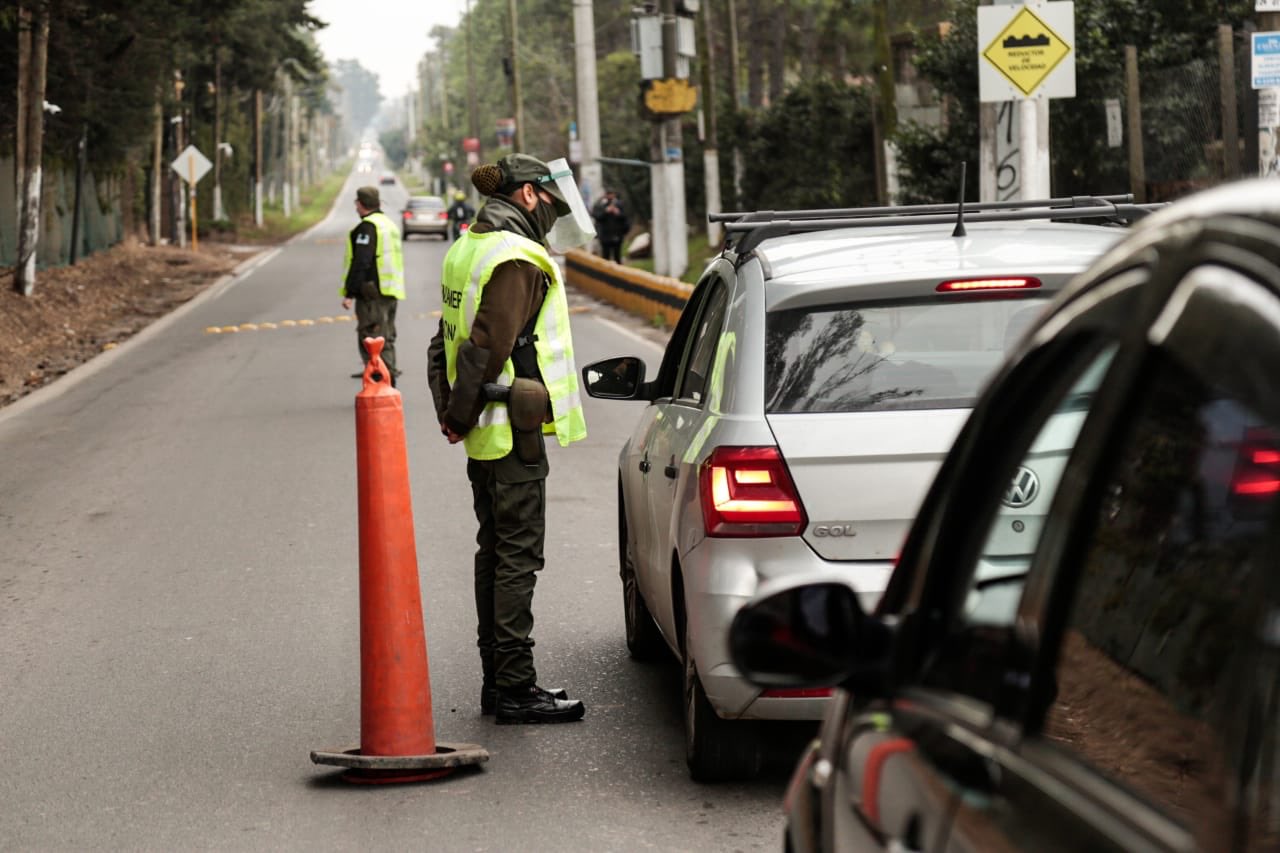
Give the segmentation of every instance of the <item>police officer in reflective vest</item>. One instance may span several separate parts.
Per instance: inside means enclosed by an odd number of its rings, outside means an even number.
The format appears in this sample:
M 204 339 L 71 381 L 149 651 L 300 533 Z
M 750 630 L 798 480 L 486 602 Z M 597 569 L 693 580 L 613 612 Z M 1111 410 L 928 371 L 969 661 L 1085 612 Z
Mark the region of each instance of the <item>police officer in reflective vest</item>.
M 441 431 L 451 443 L 463 443 L 478 529 L 474 566 L 479 648 L 482 666 L 481 711 L 502 723 L 559 723 L 582 719 L 584 706 L 561 691 L 539 687 L 532 652 L 532 599 L 537 573 L 544 565 L 545 480 L 549 470 L 543 435 L 553 435 L 562 447 L 585 437 L 586 431 L 573 352 L 564 282 L 544 243 L 559 249 L 588 242 L 591 223 L 567 165 L 562 159 L 548 164 L 530 155 L 514 154 L 476 169 L 471 181 L 487 199 L 471 226 L 450 248 L 443 265 L 441 323 L 428 351 L 428 373 Z
M 401 372 L 396 368 L 395 349 L 396 332 L 395 318 L 398 301 L 405 298 L 404 269 L 400 233 L 390 218 L 381 212 L 379 192 L 376 187 L 368 186 L 357 189 L 355 206 L 361 220 L 350 232 L 345 254 L 345 274 L 341 291 L 343 309 L 349 309 L 355 302 L 357 325 L 357 345 L 363 362 L 367 363 L 369 357 L 362 344 L 365 337 L 383 337 L 385 342 L 381 354 L 382 360 L 390 371 L 392 385 Z M 354 373 L 353 378 L 360 378 L 363 373 Z

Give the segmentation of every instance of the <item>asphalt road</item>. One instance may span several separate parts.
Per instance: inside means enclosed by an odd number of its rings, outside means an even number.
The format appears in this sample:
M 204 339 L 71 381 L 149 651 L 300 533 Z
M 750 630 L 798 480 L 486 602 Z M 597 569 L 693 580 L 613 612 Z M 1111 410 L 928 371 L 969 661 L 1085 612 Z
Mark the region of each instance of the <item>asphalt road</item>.
M 419 236 L 405 244 L 410 293 L 399 315 L 399 354 L 437 740 L 482 744 L 493 756 L 484 767 L 419 785 L 352 787 L 309 759 L 310 751 L 359 743 L 358 573 L 353 402 L 358 389 L 354 323 L 324 321 L 342 313 L 338 292 L 345 232 L 356 222 L 351 183 L 328 220 L 137 337 L 0 413 L 0 846 L 13 850 L 390 849 L 495 851 L 780 850 L 781 800 L 792 753 L 781 755 L 766 778 L 747 784 L 703 786 L 690 781 L 684 768 L 678 668 L 633 664 L 625 651 L 616 558 L 615 456 L 641 404 L 587 401 L 588 439 L 567 449 L 551 448 L 546 565 L 535 595 L 536 660 L 543 685 L 564 686 L 588 705 L 585 721 L 571 725 L 498 727 L 480 716 L 470 573 L 474 528 L 462 451 L 439 437 L 425 381 L 425 352 L 437 322 L 439 269 L 447 243 Z M 572 319 L 579 362 L 625 353 L 642 354 L 654 367 L 661 350 L 636 322 L 580 296 Z M 385 186 L 386 209 L 395 216 L 405 193 Z M 212 335 L 208 330 L 244 324 L 258 328 Z

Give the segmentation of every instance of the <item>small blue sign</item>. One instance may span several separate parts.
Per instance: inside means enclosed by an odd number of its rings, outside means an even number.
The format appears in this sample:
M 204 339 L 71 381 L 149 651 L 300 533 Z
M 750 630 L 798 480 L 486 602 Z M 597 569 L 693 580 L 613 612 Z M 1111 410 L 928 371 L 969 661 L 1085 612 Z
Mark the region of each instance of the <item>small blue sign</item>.
M 1252 34 L 1252 89 L 1280 87 L 1280 32 L 1264 32 Z

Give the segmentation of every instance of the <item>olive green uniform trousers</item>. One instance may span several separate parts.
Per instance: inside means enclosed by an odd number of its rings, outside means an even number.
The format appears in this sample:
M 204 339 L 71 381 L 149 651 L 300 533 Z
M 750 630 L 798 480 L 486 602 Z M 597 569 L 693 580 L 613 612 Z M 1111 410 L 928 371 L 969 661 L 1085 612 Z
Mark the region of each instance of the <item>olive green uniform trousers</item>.
M 394 377 L 401 373 L 396 366 L 395 348 L 396 332 L 395 321 L 398 299 L 381 294 L 376 283 L 367 282 L 361 286 L 361 294 L 355 301 L 357 343 L 363 363 L 368 363 L 369 356 L 365 349 L 363 342 L 366 337 L 375 338 L 381 336 L 385 340 L 380 358 Z
M 472 488 L 474 509 L 479 526 L 474 567 L 475 597 L 477 613 L 477 643 L 481 656 L 484 681 L 504 688 L 536 684 L 532 637 L 533 617 L 531 608 L 536 575 L 544 566 L 545 512 L 545 481 L 549 468 L 544 454 L 539 464 L 524 465 L 512 452 L 502 459 L 491 461 L 468 460 L 467 472 Z

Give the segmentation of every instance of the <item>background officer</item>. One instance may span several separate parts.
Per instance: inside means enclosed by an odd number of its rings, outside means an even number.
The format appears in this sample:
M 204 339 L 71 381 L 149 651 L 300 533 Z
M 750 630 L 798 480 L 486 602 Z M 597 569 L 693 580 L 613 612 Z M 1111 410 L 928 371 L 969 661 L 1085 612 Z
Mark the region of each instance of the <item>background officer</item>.
M 385 342 L 380 356 L 390 372 L 392 385 L 401 372 L 396 368 L 395 349 L 396 332 L 395 318 L 398 301 L 405 298 L 404 269 L 400 233 L 390 218 L 381 212 L 379 192 L 376 187 L 367 186 L 357 189 L 355 206 L 361 220 L 350 232 L 345 255 L 345 275 L 341 292 L 343 309 L 349 309 L 355 303 L 357 323 L 357 345 L 363 362 L 367 363 L 369 357 L 363 345 L 364 338 L 382 336 Z M 363 373 L 353 373 L 352 378 L 360 378 Z
M 557 174 L 543 161 L 524 154 L 513 154 L 473 172 L 473 184 L 488 198 L 469 229 L 450 247 L 443 267 L 441 323 L 428 352 L 428 376 L 442 432 L 451 443 L 464 442 L 478 530 L 474 569 L 478 643 L 482 665 L 481 713 L 496 711 L 497 723 L 567 722 L 583 718 L 584 704 L 538 686 L 532 651 L 532 597 L 537 573 L 544 565 L 546 455 L 542 433 L 555 434 L 562 447 L 587 435 L 574 363 L 564 282 L 544 243 L 558 218 L 573 213 L 562 182 L 573 179 L 565 163 Z M 507 386 L 508 402 L 493 402 L 485 383 Z M 581 202 L 575 186 L 570 192 Z

